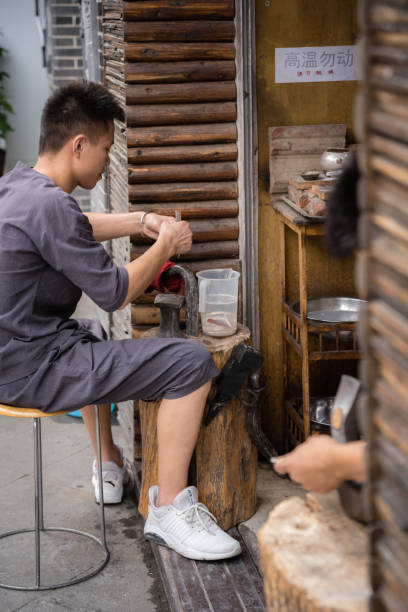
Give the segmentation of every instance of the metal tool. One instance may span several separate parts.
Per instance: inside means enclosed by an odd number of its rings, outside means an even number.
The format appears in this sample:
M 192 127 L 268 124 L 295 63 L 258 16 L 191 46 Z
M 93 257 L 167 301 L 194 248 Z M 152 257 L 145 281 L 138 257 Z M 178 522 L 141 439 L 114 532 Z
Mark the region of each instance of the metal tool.
M 155 297 L 154 304 L 160 308 L 160 327 L 157 333 L 158 337 L 169 338 L 182 337 L 183 335 L 180 328 L 179 321 L 179 316 L 180 310 L 184 302 L 184 296 L 168 293 L 170 294 L 159 294 Z
M 216 393 L 208 408 L 204 422 L 208 426 L 214 418 L 227 402 L 233 398 L 238 396 L 245 380 L 252 370 L 259 370 L 262 364 L 264 359 L 261 353 L 252 347 L 241 343 L 234 347 L 228 360 L 222 369 L 215 382 L 216 386 Z
M 175 218 L 176 222 L 180 222 L 182 219 L 182 215 L 180 210 L 175 210 Z M 177 254 L 177 259 L 180 259 L 180 254 L 181 253 Z
M 331 412 L 331 434 L 334 439 L 342 444 L 360 439 L 361 435 L 358 421 L 357 406 L 357 399 L 360 389 L 360 380 L 347 375 L 342 375 L 340 382 Z M 366 518 L 363 499 L 363 484 L 351 480 L 347 480 L 340 485 L 338 489 L 340 501 L 346 513 L 352 518 L 361 522 L 366 522 Z
M 197 280 L 193 272 L 188 267 L 177 264 L 165 271 L 165 275 L 172 276 L 181 275 L 184 281 L 185 293 L 186 325 L 186 335 L 196 337 L 199 335 L 199 330 L 198 291 L 198 285 Z

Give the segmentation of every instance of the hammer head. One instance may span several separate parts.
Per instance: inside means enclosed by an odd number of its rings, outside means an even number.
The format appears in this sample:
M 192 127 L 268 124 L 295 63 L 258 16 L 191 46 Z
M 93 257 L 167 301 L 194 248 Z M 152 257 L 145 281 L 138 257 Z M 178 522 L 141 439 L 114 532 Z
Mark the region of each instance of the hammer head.
M 347 375 L 342 375 L 331 412 L 331 434 L 334 439 L 342 443 L 360 439 L 357 415 L 356 400 L 360 387 L 360 380 Z

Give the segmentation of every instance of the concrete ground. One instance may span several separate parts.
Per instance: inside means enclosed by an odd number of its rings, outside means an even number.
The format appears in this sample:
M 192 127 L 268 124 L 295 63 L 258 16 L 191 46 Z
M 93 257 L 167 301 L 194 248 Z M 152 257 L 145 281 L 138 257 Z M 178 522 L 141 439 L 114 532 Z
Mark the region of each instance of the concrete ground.
M 133 498 L 127 496 L 122 504 L 105 508 L 108 547 L 111 553 L 111 560 L 101 573 L 86 582 L 58 590 L 38 592 L 22 592 L 0 589 L 0 612 L 63 612 L 67 611 L 84 612 L 167 612 L 169 608 L 150 546 L 143 538 L 143 522 Z M 90 481 L 91 475 L 92 452 L 82 420 L 65 415 L 43 419 L 44 503 L 45 526 L 63 526 L 90 532 L 98 536 L 99 516 Z M 0 438 L 0 533 L 21 528 L 31 528 L 34 523 L 32 420 L 1 417 Z M 76 536 L 61 533 L 43 537 L 43 580 L 63 581 L 80 571 L 84 571 L 100 558 L 97 544 Z M 0 582 L 19 581 L 28 582 L 34 575 L 34 542 L 33 533 L 0 540 Z M 120 444 L 121 433 L 119 425 L 113 425 L 115 440 Z

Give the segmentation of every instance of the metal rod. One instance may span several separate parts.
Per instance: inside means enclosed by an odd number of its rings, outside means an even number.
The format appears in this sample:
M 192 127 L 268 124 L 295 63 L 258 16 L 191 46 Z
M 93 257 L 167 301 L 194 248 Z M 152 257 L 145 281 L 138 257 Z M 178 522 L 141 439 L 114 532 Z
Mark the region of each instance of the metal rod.
M 182 215 L 181 210 L 177 209 L 176 211 L 175 209 L 175 218 L 176 222 L 180 222 L 182 219 Z M 177 259 L 180 259 L 180 254 L 181 253 L 177 254 Z
M 40 587 L 40 521 L 40 506 L 39 497 L 40 493 L 39 486 L 39 438 L 38 434 L 39 430 L 39 419 L 34 417 L 33 422 L 34 444 L 34 477 L 35 511 L 35 557 L 36 579 L 36 587 Z
M 106 538 L 105 524 L 104 505 L 103 488 L 102 469 L 101 452 L 100 435 L 99 412 L 99 408 L 97 404 L 95 404 L 95 414 L 96 430 L 97 452 L 98 481 L 99 485 L 99 493 L 100 516 L 102 539 L 102 543 L 105 550 L 107 551 Z
M 41 419 L 38 419 L 37 430 L 38 452 L 38 471 L 39 503 L 39 526 L 40 530 L 44 530 L 43 511 L 43 481 L 42 458 L 42 428 Z

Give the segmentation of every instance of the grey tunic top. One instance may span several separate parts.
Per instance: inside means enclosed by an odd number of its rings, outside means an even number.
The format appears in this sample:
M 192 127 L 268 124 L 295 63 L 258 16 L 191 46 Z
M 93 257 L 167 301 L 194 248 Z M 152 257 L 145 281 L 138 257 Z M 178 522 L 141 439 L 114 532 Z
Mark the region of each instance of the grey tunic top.
M 127 270 L 116 265 L 110 258 L 101 244 L 94 239 L 91 225 L 73 198 L 58 187 L 52 179 L 18 162 L 13 170 L 0 179 L 0 384 L 6 384 L 26 376 L 37 369 L 47 353 L 56 349 L 65 350 L 83 339 L 92 338 L 92 334 L 71 317 L 83 290 L 105 311 L 115 311 L 126 298 L 129 280 Z

